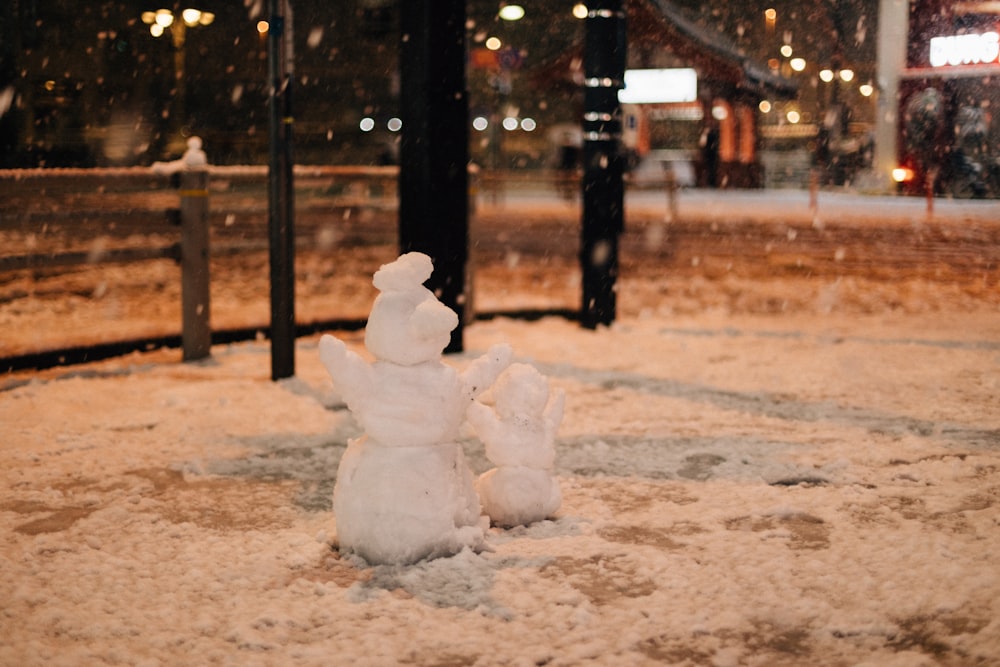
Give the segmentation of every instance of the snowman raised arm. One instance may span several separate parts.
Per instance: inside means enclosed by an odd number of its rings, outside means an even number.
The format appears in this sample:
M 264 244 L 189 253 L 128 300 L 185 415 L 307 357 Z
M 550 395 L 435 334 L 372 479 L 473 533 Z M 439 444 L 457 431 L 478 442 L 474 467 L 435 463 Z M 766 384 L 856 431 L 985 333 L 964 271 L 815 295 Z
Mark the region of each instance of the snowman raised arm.
M 348 406 L 356 405 L 370 394 L 374 386 L 374 375 L 372 366 L 357 354 L 347 349 L 346 345 L 339 339 L 329 335 L 323 335 L 319 344 L 319 352 L 320 358 Z
M 507 344 L 495 344 L 488 349 L 487 353 L 473 361 L 461 374 L 464 393 L 470 402 L 470 410 L 476 404 L 471 402 L 477 397 L 493 385 L 502 372 L 510 365 L 513 355 L 512 348 Z
M 423 284 L 434 270 L 429 256 L 410 252 L 376 271 L 372 282 L 379 290 L 366 327 L 365 346 L 376 359 L 371 364 L 331 336 L 322 336 L 319 357 L 366 435 L 349 443 L 338 470 L 333 502 L 341 552 L 357 554 L 370 563 L 412 563 L 420 559 L 456 553 L 466 547 L 479 548 L 484 540 L 478 497 L 459 442 L 460 428 L 475 397 L 487 389 L 510 363 L 512 352 L 508 345 L 494 345 L 462 373 L 442 362 L 441 355 L 458 323 L 457 314 L 439 302 Z

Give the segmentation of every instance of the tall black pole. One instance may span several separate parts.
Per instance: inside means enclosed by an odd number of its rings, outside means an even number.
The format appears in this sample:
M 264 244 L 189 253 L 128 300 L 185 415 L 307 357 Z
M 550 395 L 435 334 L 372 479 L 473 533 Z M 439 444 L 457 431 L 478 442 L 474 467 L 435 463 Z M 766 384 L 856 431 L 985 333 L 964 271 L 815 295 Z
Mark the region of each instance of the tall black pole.
M 459 315 L 459 325 L 453 333 L 447 353 L 463 350 L 463 329 L 469 237 L 468 228 L 468 99 L 465 77 L 466 46 L 465 0 L 406 0 L 398 4 L 401 11 L 401 109 L 402 129 L 399 182 L 399 230 L 401 252 L 418 251 L 431 256 L 435 270 L 427 285 L 443 303 Z
M 584 71 L 585 77 L 583 132 L 583 213 L 580 256 L 583 292 L 581 322 L 584 327 L 592 328 L 613 322 L 616 314 L 615 284 L 618 271 L 618 241 L 624 227 L 624 157 L 620 149 L 621 129 L 621 112 L 617 93 L 623 86 L 626 57 L 626 23 L 622 0 L 592 0 L 586 4 L 589 10 L 585 31 Z
M 24 48 L 30 48 L 34 46 L 30 28 L 24 31 L 31 13 L 23 3 L 7 2 L 0 10 L 0 90 L 13 92 L 19 84 L 20 75 L 18 71 L 19 55 Z M 21 115 L 17 112 L 14 104 L 0 115 L 0 169 L 16 167 L 23 157 Z
M 268 220 L 269 240 L 271 319 L 271 371 L 273 380 L 291 377 L 295 372 L 295 345 L 294 214 L 292 134 L 293 125 L 292 104 L 293 60 L 292 19 L 289 0 L 269 0 L 268 63 L 270 154 L 269 158 L 269 216 Z

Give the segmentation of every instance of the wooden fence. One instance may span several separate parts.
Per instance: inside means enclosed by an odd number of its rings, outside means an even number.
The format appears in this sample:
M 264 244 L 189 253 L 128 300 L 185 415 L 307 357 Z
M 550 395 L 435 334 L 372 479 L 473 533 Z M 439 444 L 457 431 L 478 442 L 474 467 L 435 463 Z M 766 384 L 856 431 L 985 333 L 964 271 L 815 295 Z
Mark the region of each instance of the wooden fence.
M 264 228 L 267 217 L 267 167 L 243 166 L 184 171 L 171 175 L 154 173 L 148 169 L 49 169 L 0 171 L 0 233 L 34 241 L 16 244 L 20 250 L 32 245 L 41 246 L 34 252 L 9 251 L 0 256 L 0 272 L 47 270 L 100 263 L 127 263 L 169 258 L 180 264 L 183 359 L 194 360 L 209 356 L 211 343 L 209 288 L 209 256 L 267 246 L 265 240 L 240 241 L 232 238 L 210 248 L 211 202 L 226 216 L 241 216 Z M 335 207 L 393 209 L 397 206 L 396 167 L 296 166 L 296 196 L 302 199 L 301 209 L 315 208 L 325 213 Z M 123 240 L 133 233 L 142 237 L 140 245 L 130 241 L 122 247 L 90 247 L 93 237 L 110 228 Z M 56 227 L 73 227 L 72 241 L 49 247 L 34 240 Z M 157 243 L 157 239 L 174 238 L 171 242 Z

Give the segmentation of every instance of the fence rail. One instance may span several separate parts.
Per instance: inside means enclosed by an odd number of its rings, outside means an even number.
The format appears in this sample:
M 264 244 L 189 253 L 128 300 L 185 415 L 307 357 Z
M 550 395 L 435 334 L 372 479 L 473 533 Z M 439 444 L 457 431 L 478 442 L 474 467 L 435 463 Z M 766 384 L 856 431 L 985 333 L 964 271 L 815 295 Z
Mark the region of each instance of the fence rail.
M 126 263 L 165 258 L 179 260 L 181 253 L 181 245 L 179 242 L 168 246 L 155 247 L 119 248 L 99 251 L 29 254 L 0 257 L 0 272 L 63 267 L 99 263 Z

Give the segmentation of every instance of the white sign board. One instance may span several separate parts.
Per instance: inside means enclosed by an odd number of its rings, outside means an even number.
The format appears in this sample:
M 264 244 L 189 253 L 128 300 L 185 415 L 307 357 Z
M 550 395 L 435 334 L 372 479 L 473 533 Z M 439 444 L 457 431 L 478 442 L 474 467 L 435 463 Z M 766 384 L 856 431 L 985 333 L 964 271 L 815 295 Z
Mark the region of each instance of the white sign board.
M 930 63 L 933 67 L 996 63 L 1000 57 L 1000 35 L 996 32 L 992 31 L 981 34 L 970 34 L 935 37 L 930 40 Z
M 619 102 L 627 104 L 662 103 L 673 103 L 692 102 L 697 100 L 697 75 L 693 68 L 673 68 L 671 69 L 642 69 L 626 70 L 624 77 L 625 87 L 618 92 Z

